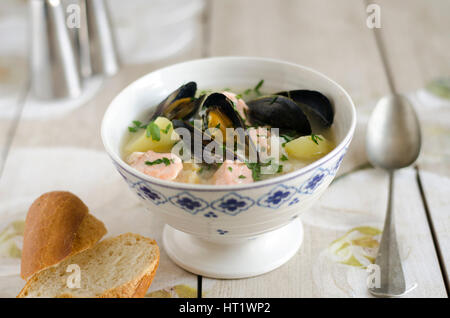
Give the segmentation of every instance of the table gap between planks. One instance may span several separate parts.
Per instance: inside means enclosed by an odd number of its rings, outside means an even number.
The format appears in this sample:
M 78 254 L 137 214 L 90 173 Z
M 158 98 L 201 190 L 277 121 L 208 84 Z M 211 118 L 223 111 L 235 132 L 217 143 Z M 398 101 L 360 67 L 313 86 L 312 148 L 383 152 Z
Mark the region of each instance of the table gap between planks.
M 22 118 L 14 130 L 14 120 L 1 127 L 16 133 L 0 140 L 3 146 L 11 144 L 8 154 L 26 147 L 52 147 L 71 146 L 102 150 L 98 132 L 100 120 L 108 103 L 127 83 L 152 70 L 177 61 L 206 56 L 229 55 L 255 55 L 283 59 L 315 68 L 339 82 L 353 96 L 360 118 L 364 119 L 376 99 L 388 93 L 388 87 L 372 31 L 366 27 L 366 5 L 364 1 L 326 1 L 215 0 L 207 2 L 201 35 L 190 52 L 159 63 L 136 66 L 126 66 L 114 77 L 106 81 L 100 93 L 91 101 L 71 113 L 69 121 L 51 120 L 29 120 Z M 387 197 L 387 176 L 381 171 L 370 169 L 355 172 L 335 182 L 312 211 L 304 215 L 305 241 L 295 257 L 277 270 L 259 277 L 237 280 L 218 280 L 199 277 L 199 286 L 206 297 L 368 297 L 365 287 L 365 272 L 351 267 L 331 268 L 322 255 L 329 244 L 355 225 L 373 225 L 382 229 Z M 400 1 L 394 3 L 381 1 L 382 19 L 389 31 L 382 29 L 382 37 L 388 47 L 387 56 L 397 88 L 401 91 L 421 88 L 432 76 L 442 75 L 442 68 L 446 66 L 439 53 L 450 51 L 445 40 L 445 11 L 442 7 L 449 6 L 443 1 L 435 1 L 429 7 L 415 0 L 413 4 Z M 405 256 L 404 265 L 409 284 L 417 283 L 418 287 L 410 293 L 411 297 L 443 297 L 447 295 L 433 240 L 413 167 L 399 171 L 395 181 L 396 207 L 399 240 Z M 444 264 L 448 269 L 448 218 L 445 214 L 450 203 L 442 199 L 445 193 L 435 192 L 433 167 L 422 167 L 419 160 L 419 171 Z M 364 129 L 360 124 L 350 151 L 343 164 L 341 174 L 367 162 L 363 151 Z M 416 47 L 431 34 L 435 51 L 424 50 L 404 55 L 401 51 Z M 410 19 L 414 20 L 414 29 L 421 30 L 420 37 L 411 32 L 408 37 L 401 37 L 406 27 L 412 26 Z M 196 276 L 179 270 L 176 275 L 184 276 L 193 287 L 197 282 Z M 348 189 L 354 190 L 352 202 L 340 202 L 337 198 L 349 195 Z M 340 214 L 354 215 L 354 223 L 346 223 L 348 219 L 340 220 Z M 401 24 L 396 24 L 398 15 L 406 16 Z M 68 139 L 60 131 L 69 132 L 72 138 Z M 8 158 L 4 158 L 5 172 L 8 168 Z M 163 285 L 156 275 L 156 286 Z M 332 224 L 323 222 L 321 215 Z M 420 12 L 428 12 L 424 19 Z M 16 106 L 20 115 L 20 102 Z M 409 14 L 402 11 L 407 7 Z M 418 14 L 422 19 L 415 19 Z

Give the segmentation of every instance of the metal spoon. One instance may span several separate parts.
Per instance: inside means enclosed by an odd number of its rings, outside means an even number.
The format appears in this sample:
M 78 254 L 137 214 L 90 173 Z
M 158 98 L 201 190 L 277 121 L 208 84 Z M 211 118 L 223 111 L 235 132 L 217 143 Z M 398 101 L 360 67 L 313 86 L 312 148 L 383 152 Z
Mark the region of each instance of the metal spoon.
M 383 233 L 375 263 L 380 267 L 380 282 L 379 287 L 369 287 L 369 292 L 376 296 L 392 297 L 404 295 L 407 291 L 396 238 L 394 216 L 392 209 L 394 171 L 412 164 L 417 158 L 420 152 L 421 144 L 421 135 L 419 123 L 415 112 L 409 101 L 403 96 L 395 94 L 391 96 L 382 98 L 378 103 L 370 117 L 367 128 L 366 147 L 368 158 L 372 165 L 386 169 L 389 173 L 389 187 L 388 204 Z

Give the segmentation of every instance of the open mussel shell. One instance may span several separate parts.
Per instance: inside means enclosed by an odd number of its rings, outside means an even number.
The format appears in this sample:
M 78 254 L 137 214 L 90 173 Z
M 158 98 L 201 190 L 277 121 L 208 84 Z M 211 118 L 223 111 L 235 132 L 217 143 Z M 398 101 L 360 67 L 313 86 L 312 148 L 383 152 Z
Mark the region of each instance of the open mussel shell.
M 205 110 L 205 114 L 204 118 L 205 128 L 220 128 L 225 133 L 224 129 L 229 128 L 238 128 L 240 127 L 245 128 L 245 124 L 243 120 L 239 115 L 234 106 L 233 102 L 225 95 L 221 93 L 212 93 L 206 97 L 204 101 L 202 106 Z
M 247 102 L 247 105 L 249 109 L 247 114 L 248 118 L 253 125 L 268 125 L 272 127 L 287 130 L 293 130 L 302 135 L 307 135 L 311 134 L 311 127 L 308 119 L 298 104 L 291 99 L 280 95 L 272 95 L 268 96 L 263 96 Z
M 191 138 L 190 142 L 192 155 L 197 159 L 203 160 L 207 158 L 200 158 L 199 146 L 203 149 L 211 143 L 215 143 L 218 147 L 216 148 L 224 150 L 222 154 L 208 154 L 208 150 L 201 154 L 210 156 L 207 160 L 210 162 L 219 162 L 223 160 L 217 160 L 218 156 L 223 159 L 228 158 L 232 158 L 235 160 L 245 161 L 247 156 L 251 153 L 252 155 L 257 156 L 256 147 L 249 137 L 245 133 L 245 125 L 243 120 L 235 109 L 233 102 L 223 94 L 219 93 L 213 93 L 204 98 L 202 105 L 202 121 L 201 128 L 194 126 L 190 122 L 181 120 L 171 120 L 175 129 L 180 128 L 187 128 L 191 134 Z M 231 148 L 226 141 L 226 128 L 242 128 L 243 138 L 236 138 L 233 144 L 235 147 Z M 221 129 L 223 140 L 216 139 L 214 129 Z M 245 153 L 242 153 L 236 149 L 245 149 Z M 209 138 L 203 138 L 205 134 L 209 135 Z M 244 140 L 245 144 L 242 143 Z
M 253 155 L 251 156 L 257 156 L 256 146 L 246 133 L 245 130 L 246 126 L 243 118 L 239 114 L 235 107 L 234 103 L 225 95 L 221 93 L 211 93 L 205 100 L 202 107 L 205 109 L 205 114 L 203 118 L 205 129 L 212 128 L 217 128 L 221 130 L 225 143 L 227 136 L 226 128 L 242 128 L 242 133 L 245 134 L 244 138 L 245 145 L 241 144 L 241 138 L 236 138 L 237 148 L 240 149 L 245 149 L 245 156 Z M 231 151 L 235 153 L 235 157 L 243 162 L 245 158 L 243 158 L 233 149 L 226 149 L 227 153 Z
M 309 90 L 294 90 L 290 91 L 285 91 L 274 94 L 284 96 L 289 98 L 298 104 L 302 109 L 305 113 L 317 116 L 322 123 L 325 127 L 329 127 L 333 123 L 334 117 L 334 112 L 333 108 L 329 99 L 321 93 L 317 91 Z
M 158 105 L 155 111 L 152 115 L 150 119 L 151 121 L 155 119 L 159 116 L 167 117 L 170 120 L 177 119 L 181 120 L 190 118 L 196 114 L 203 100 L 204 96 L 197 98 L 195 96 L 197 89 L 197 84 L 194 82 L 189 82 L 179 87 L 174 91 Z

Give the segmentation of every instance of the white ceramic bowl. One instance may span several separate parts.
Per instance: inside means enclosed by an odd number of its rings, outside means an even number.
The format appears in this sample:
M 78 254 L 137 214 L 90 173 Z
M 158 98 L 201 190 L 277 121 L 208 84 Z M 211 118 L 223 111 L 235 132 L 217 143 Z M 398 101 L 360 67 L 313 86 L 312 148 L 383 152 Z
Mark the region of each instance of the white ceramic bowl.
M 129 85 L 111 103 L 104 116 L 101 131 L 104 145 L 114 164 L 129 186 L 143 201 L 146 207 L 162 218 L 166 224 L 163 236 L 163 241 L 166 252 L 177 264 L 190 271 L 205 276 L 220 278 L 235 278 L 252 276 L 264 273 L 278 267 L 292 257 L 300 247 L 303 237 L 301 222 L 297 217 L 318 199 L 333 179 L 350 143 L 356 124 L 356 114 L 352 100 L 342 87 L 327 77 L 309 68 L 277 60 L 245 57 L 221 57 L 190 61 L 161 69 L 146 75 Z M 253 87 L 260 79 L 264 79 L 263 91 L 274 92 L 283 90 L 302 89 L 318 90 L 331 99 L 335 109 L 335 117 L 333 125 L 337 143 L 336 148 L 324 157 L 303 168 L 285 175 L 250 184 L 229 186 L 216 186 L 176 183 L 153 178 L 137 171 L 124 162 L 119 153 L 128 127 L 133 120 L 140 119 L 144 113 L 150 114 L 149 107 L 156 104 L 181 85 L 189 81 L 196 81 L 200 89 L 220 89 L 226 87 L 237 89 Z

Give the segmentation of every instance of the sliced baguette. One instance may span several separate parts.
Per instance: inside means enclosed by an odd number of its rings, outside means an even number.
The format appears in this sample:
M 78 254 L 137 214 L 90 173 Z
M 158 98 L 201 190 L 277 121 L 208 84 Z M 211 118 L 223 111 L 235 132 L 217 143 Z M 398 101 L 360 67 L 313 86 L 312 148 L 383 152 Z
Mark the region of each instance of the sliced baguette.
M 34 201 L 29 210 L 25 221 L 24 238 L 22 251 L 21 270 L 21 277 L 27 279 L 37 272 L 45 268 L 56 264 L 68 257 L 91 247 L 101 239 L 107 232 L 104 224 L 89 213 L 86 205 L 76 196 L 70 192 L 60 191 L 53 191 L 42 195 Z
M 159 249 L 155 241 L 136 234 L 128 233 L 116 237 L 103 240 L 92 248 L 67 258 L 57 265 L 44 269 L 31 277 L 17 297 L 66 297 L 88 297 L 115 298 L 144 297 L 146 292 L 152 281 L 159 263 Z M 77 264 L 80 269 L 80 288 L 69 288 L 67 283 L 75 272 L 65 272 L 70 264 Z

